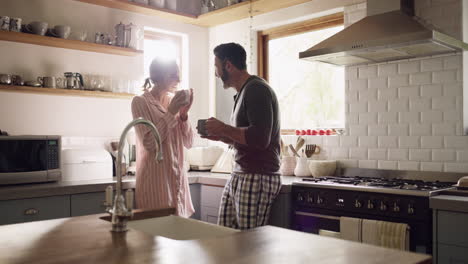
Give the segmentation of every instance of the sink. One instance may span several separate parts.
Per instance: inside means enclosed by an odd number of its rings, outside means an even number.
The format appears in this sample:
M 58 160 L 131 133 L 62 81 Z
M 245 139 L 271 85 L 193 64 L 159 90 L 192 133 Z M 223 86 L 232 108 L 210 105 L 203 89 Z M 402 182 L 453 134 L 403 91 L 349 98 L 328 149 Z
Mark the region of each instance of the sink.
M 190 240 L 210 238 L 228 235 L 238 232 L 238 230 L 192 219 L 180 217 L 174 215 L 166 216 L 141 220 L 130 221 L 126 224 L 130 228 L 135 229 L 154 236 L 160 236 L 176 240 Z

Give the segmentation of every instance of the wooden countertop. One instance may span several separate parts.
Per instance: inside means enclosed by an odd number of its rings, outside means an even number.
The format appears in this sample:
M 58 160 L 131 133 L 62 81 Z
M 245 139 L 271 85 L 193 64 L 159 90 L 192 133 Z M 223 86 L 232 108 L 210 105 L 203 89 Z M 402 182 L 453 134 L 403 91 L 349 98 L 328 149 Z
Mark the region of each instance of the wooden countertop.
M 30 263 L 188 263 L 253 263 L 257 264 L 294 263 L 346 263 L 350 264 L 377 263 L 431 263 L 431 257 L 426 255 L 394 250 L 305 233 L 269 226 L 262 227 L 247 231 L 227 236 L 208 239 L 179 241 L 156 236 L 151 236 L 136 230 L 130 230 L 125 233 L 110 233 L 110 223 L 98 218 L 104 215 L 91 215 L 80 217 L 68 218 L 10 225 L 0 226 L 0 232 L 2 239 L 0 246 L 0 263 L 7 264 Z

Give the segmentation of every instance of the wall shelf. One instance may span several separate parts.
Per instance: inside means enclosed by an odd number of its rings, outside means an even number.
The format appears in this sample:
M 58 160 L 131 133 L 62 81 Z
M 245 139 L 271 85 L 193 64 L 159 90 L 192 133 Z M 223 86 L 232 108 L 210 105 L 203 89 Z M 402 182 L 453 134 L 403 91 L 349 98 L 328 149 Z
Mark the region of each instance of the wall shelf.
M 134 94 L 123 93 L 119 93 L 96 91 L 81 90 L 67 89 L 59 89 L 38 87 L 22 86 L 4 85 L 0 85 L 0 91 L 15 92 L 27 93 L 40 94 L 57 95 L 62 96 L 69 96 L 92 97 L 106 98 L 125 99 L 129 99 L 135 96 Z
M 83 41 L 64 39 L 39 35 L 7 31 L 0 31 L 0 40 L 25 43 L 38 45 L 77 50 L 109 54 L 124 56 L 136 56 L 144 53 L 143 51 L 107 45 L 97 44 Z
M 158 8 L 125 0 L 74 0 L 77 1 L 117 9 L 146 15 L 155 16 L 181 22 L 205 27 L 209 27 L 231 22 L 250 17 L 250 8 L 252 11 L 252 15 L 254 16 L 280 9 L 289 7 L 311 1 L 312 0 L 252 0 L 252 6 L 250 6 L 251 1 L 247 0 L 243 2 L 226 7 L 204 14 L 198 16 L 179 12 L 167 9 Z

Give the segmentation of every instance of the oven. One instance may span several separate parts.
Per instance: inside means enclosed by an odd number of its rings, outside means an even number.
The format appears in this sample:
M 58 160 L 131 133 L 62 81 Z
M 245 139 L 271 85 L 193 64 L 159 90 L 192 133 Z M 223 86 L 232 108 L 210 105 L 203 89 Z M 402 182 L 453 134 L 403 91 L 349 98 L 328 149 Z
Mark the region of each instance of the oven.
M 293 207 L 292 228 L 299 231 L 307 232 L 317 234 L 335 232 L 340 232 L 340 217 L 342 216 L 373 220 L 377 220 L 408 224 L 410 229 L 410 251 L 432 254 L 432 213 L 429 207 L 429 197 L 371 192 L 367 191 L 346 190 L 308 186 L 297 186 L 293 184 L 292 190 L 293 200 Z

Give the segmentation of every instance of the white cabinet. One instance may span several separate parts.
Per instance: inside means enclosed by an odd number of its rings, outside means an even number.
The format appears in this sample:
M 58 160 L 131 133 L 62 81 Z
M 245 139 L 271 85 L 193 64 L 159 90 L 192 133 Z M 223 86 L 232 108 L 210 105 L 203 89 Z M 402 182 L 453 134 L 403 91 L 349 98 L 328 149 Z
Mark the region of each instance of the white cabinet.
M 201 185 L 201 204 L 200 208 L 201 220 L 207 222 L 216 224 L 218 219 L 219 209 L 221 199 L 224 188 L 219 186 Z

